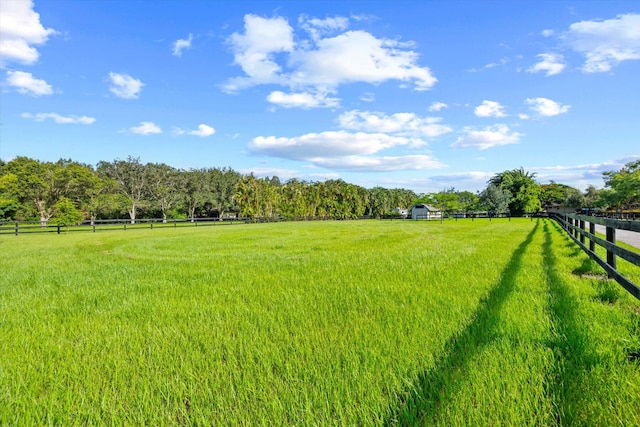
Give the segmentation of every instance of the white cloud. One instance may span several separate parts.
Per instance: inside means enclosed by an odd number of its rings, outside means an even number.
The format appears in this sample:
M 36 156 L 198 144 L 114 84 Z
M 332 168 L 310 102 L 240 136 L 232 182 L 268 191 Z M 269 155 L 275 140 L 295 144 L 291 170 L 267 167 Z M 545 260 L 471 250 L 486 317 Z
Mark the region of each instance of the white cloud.
M 428 155 L 406 155 L 404 156 L 348 156 L 340 158 L 325 158 L 317 159 L 313 162 L 319 166 L 331 169 L 355 172 L 388 172 L 408 170 L 414 170 L 437 169 L 446 166 Z
M 63 116 L 59 114 L 55 113 L 38 113 L 34 114 L 28 113 L 23 113 L 20 117 L 27 119 L 31 119 L 40 122 L 44 121 L 48 119 L 52 119 L 55 123 L 60 124 L 84 124 L 86 125 L 94 123 L 96 119 L 92 117 L 84 116 L 76 116 L 72 115 L 68 116 Z
M 317 40 L 316 49 L 297 50 L 291 57 L 291 62 L 295 67 L 295 71 L 290 78 L 294 84 L 313 85 L 320 87 L 334 88 L 340 85 L 357 82 L 364 82 L 374 84 L 379 84 L 388 80 L 396 80 L 414 83 L 414 89 L 420 91 L 430 89 L 437 81 L 427 67 L 420 67 L 416 65 L 418 54 L 406 48 L 410 45 L 393 40 L 385 39 L 379 39 L 364 31 L 349 31 L 334 37 Z
M 141 135 L 159 134 L 162 133 L 162 129 L 152 122 L 140 122 L 140 126 L 128 128 L 133 133 Z
M 207 137 L 212 135 L 215 133 L 215 129 L 208 125 L 204 124 L 200 124 L 197 130 L 188 131 L 178 128 L 172 132 L 176 135 L 188 135 L 202 137 Z
M 546 30 L 541 31 L 541 35 L 544 37 L 549 37 L 555 34 L 554 30 L 548 29 L 544 29 Z
M 531 110 L 542 116 L 550 117 L 565 113 L 570 109 L 570 105 L 563 105 L 557 102 L 547 98 L 540 97 L 538 98 L 529 98 L 525 101 L 530 107 Z
M 632 155 L 627 157 L 614 160 L 605 161 L 601 163 L 570 165 L 536 166 L 529 167 L 526 169 L 536 172 L 538 181 L 542 182 L 549 181 L 561 182 L 579 189 L 584 190 L 590 185 L 601 188 L 603 185 L 603 172 L 620 169 L 629 162 L 640 159 L 640 155 Z
M 0 35 L 0 68 L 4 68 L 7 63 L 12 62 L 16 62 L 27 65 L 35 63 L 39 57 L 39 53 L 32 45 L 42 45 L 47 41 L 50 35 L 56 32 L 53 28 L 44 28 L 40 21 L 40 15 L 33 10 L 34 6 L 32 0 L 10 1 L 3 0 L 1 4 Z
M 365 92 L 360 98 L 361 101 L 366 102 L 371 102 L 375 101 L 375 94 L 370 92 Z
M 583 21 L 571 24 L 565 38 L 571 47 L 585 56 L 586 60 L 582 67 L 583 71 L 588 73 L 599 72 L 606 72 L 625 60 L 640 60 L 640 14 L 630 13 L 618 15 L 613 19 L 601 21 Z
M 487 127 L 482 130 L 479 130 L 469 127 L 464 128 L 465 135 L 461 136 L 451 146 L 455 148 L 477 148 L 482 150 L 494 147 L 519 143 L 519 139 L 524 134 L 510 131 L 507 125 L 502 124 L 498 124 L 493 126 Z
M 566 66 L 563 55 L 554 53 L 543 53 L 536 56 L 542 60 L 536 64 L 528 69 L 526 70 L 531 73 L 542 72 L 546 72 L 546 76 L 556 75 L 560 73 L 564 70 Z
M 318 133 L 311 133 L 292 138 L 271 136 L 254 138 L 249 145 L 249 149 L 252 153 L 284 158 L 294 160 L 310 160 L 331 157 L 336 158 L 345 156 L 374 154 L 382 150 L 401 145 L 406 145 L 412 142 L 409 138 L 392 136 L 380 133 L 373 134 L 360 132 L 354 133 L 343 131 L 329 131 Z
M 494 101 L 484 100 L 481 105 L 477 106 L 474 110 L 475 115 L 479 117 L 503 117 L 507 115 L 504 112 L 504 107 L 499 103 Z
M 477 72 L 498 67 L 503 66 L 510 62 L 510 58 L 501 58 L 499 62 L 488 63 L 480 68 L 474 68 L 467 70 L 470 72 Z
M 292 51 L 294 47 L 293 30 L 285 18 L 278 17 L 269 19 L 250 14 L 244 16 L 245 30 L 244 34 L 234 33 L 227 40 L 234 53 L 234 63 L 241 66 L 247 77 L 239 77 L 231 79 L 224 87 L 225 91 L 232 92 L 255 85 L 271 83 L 282 83 L 283 79 L 279 74 L 281 67 L 274 61 L 275 53 Z
M 299 19 L 300 26 L 309 33 L 313 40 L 319 40 L 321 36 L 333 33 L 340 30 L 345 30 L 348 26 L 349 22 L 348 18 L 339 16 L 331 18 L 322 19 L 314 18 L 309 18 L 305 16 L 301 16 Z
M 448 106 L 446 103 L 440 102 L 434 102 L 428 107 L 428 111 L 431 112 L 437 112 L 442 110 L 443 109 L 448 108 Z
M 422 118 L 413 113 L 396 113 L 389 116 L 379 112 L 364 112 L 356 110 L 344 112 L 338 117 L 338 121 L 341 127 L 347 129 L 378 133 L 388 133 L 395 134 L 399 136 L 409 136 L 433 138 L 453 131 L 450 127 L 439 123 L 442 119 L 433 117 L 426 117 Z
M 267 98 L 268 102 L 278 105 L 285 108 L 306 108 L 304 109 L 321 107 L 330 108 L 338 107 L 340 104 L 340 99 L 336 98 L 328 97 L 326 93 L 291 93 L 287 94 L 280 91 L 274 91 L 269 94 Z
M 198 126 L 198 130 L 196 130 L 188 132 L 189 136 L 190 135 L 202 137 L 207 137 L 212 135 L 215 133 L 215 129 L 212 127 L 205 124 L 201 124 Z
M 336 17 L 322 20 L 302 18 L 299 24 L 311 34 L 310 40 L 299 37 L 294 40 L 294 30 L 283 17 L 264 18 L 249 14 L 245 16 L 244 33 L 233 33 L 228 39 L 234 54 L 234 62 L 241 67 L 246 75 L 229 79 L 223 89 L 228 92 L 234 92 L 247 87 L 263 84 L 276 84 L 292 88 L 295 93 L 333 93 L 341 85 L 357 82 L 376 84 L 391 80 L 414 83 L 414 89 L 419 91 L 430 89 L 437 81 L 428 68 L 417 66 L 418 54 L 412 50 L 413 44 L 389 39 L 379 39 L 364 31 L 347 31 L 331 37 L 325 34 L 344 30 L 349 22 L 344 18 Z
M 318 167 L 341 170 L 360 171 L 388 171 L 426 169 L 442 167 L 441 163 L 425 154 L 421 154 L 398 156 L 374 156 L 378 152 L 398 146 L 416 146 L 416 139 L 398 136 L 392 136 L 381 133 L 371 133 L 338 131 L 332 132 L 312 133 L 290 138 L 270 136 L 254 138 L 249 145 L 249 151 L 254 154 L 308 162 Z
M 121 98 L 128 99 L 137 99 L 141 90 L 144 85 L 141 81 L 130 76 L 131 75 L 110 72 L 109 77 L 112 85 L 109 89 L 113 94 Z
M 182 51 L 191 47 L 191 44 L 193 39 L 193 35 L 191 34 L 190 33 L 187 39 L 179 39 L 174 42 L 173 46 L 172 55 L 177 56 L 179 56 L 178 57 L 182 55 Z
M 8 71 L 7 76 L 6 83 L 11 86 L 17 88 L 18 92 L 24 94 L 34 96 L 51 95 L 53 92 L 52 86 L 50 85 L 44 80 L 34 78 L 31 73 L 20 71 Z

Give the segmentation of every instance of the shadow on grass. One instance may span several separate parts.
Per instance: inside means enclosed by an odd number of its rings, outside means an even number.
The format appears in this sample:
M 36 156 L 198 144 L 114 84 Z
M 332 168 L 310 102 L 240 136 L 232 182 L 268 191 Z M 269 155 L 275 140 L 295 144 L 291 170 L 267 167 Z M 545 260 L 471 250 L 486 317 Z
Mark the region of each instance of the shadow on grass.
M 458 334 L 452 337 L 446 344 L 441 358 L 437 360 L 434 368 L 420 374 L 415 382 L 415 387 L 407 391 L 404 397 L 391 411 L 389 418 L 385 421 L 385 425 L 390 426 L 398 425 L 407 426 L 424 424 L 430 420 L 436 419 L 439 406 L 450 390 L 457 388 L 463 379 L 465 368 L 475 354 L 495 338 L 500 309 L 513 289 L 513 285 L 520 270 L 526 249 L 531 243 L 539 227 L 539 221 L 525 239 L 514 252 L 509 262 L 502 272 L 500 280 L 481 302 L 472 317 L 472 321 Z
M 552 233 L 547 222 L 544 227 L 545 238 L 543 246 L 543 258 L 546 268 L 546 279 L 550 296 L 549 308 L 552 321 L 553 334 L 548 346 L 553 350 L 555 362 L 552 370 L 547 392 L 548 397 L 552 399 L 558 425 L 572 425 L 578 414 L 580 396 L 575 396 L 575 391 L 580 389 L 580 384 L 584 374 L 597 363 L 596 356 L 590 350 L 590 344 L 576 313 L 577 301 L 558 272 L 557 261 L 553 246 Z
M 573 270 L 572 273 L 581 276 L 589 276 L 587 275 L 602 277 L 602 276 L 607 277 L 606 272 L 592 259 L 585 254 L 585 258 L 579 267 Z

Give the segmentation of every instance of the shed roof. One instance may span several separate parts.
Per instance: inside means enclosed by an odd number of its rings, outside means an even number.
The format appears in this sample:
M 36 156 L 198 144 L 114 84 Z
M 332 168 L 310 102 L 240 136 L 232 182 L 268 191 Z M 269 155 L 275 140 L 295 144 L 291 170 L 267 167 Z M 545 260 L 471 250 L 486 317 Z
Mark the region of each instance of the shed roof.
M 413 209 L 415 208 L 426 209 L 431 212 L 439 212 L 440 210 L 434 206 L 422 203 L 417 203 L 419 204 L 415 204 L 412 208 Z

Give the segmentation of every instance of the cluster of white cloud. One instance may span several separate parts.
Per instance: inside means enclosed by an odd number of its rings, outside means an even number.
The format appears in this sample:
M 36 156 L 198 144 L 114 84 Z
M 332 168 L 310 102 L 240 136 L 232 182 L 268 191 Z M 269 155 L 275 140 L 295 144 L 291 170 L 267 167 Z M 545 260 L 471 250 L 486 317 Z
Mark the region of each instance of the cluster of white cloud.
M 126 99 L 137 99 L 144 84 L 138 79 L 136 79 L 127 74 L 125 74 L 110 72 L 109 77 L 111 84 L 109 91 L 118 97 Z
M 29 0 L 21 1 L 3 1 L 2 6 L 0 24 L 0 69 L 5 69 L 9 63 L 17 63 L 25 65 L 33 65 L 39 58 L 39 53 L 35 46 L 42 45 L 47 42 L 50 36 L 57 32 L 53 29 L 44 27 L 40 22 L 40 15 L 33 10 L 33 2 Z M 35 96 L 51 95 L 54 89 L 44 80 L 36 78 L 30 73 L 22 71 L 16 71 L 8 70 L 5 83 L 10 87 L 14 87 L 18 92 L 26 95 Z
M 8 71 L 6 82 L 10 87 L 15 87 L 18 92 L 26 95 L 35 96 L 51 95 L 53 92 L 53 88 L 44 80 L 35 78 L 31 73 L 20 71 Z
M 491 126 L 480 128 L 468 126 L 463 129 L 463 134 L 450 146 L 456 148 L 476 148 L 482 150 L 499 146 L 514 144 L 518 144 L 521 138 L 524 134 L 512 131 L 507 124 L 496 124 Z M 539 97 L 537 98 L 528 98 L 525 102 L 534 113 L 536 117 L 550 117 L 569 112 L 570 106 L 561 104 L 548 98 Z M 505 112 L 505 107 L 496 101 L 484 100 L 481 104 L 474 108 L 474 112 L 477 117 L 488 118 L 494 117 L 498 118 L 508 116 Z M 530 119 L 532 115 L 525 113 L 519 113 L 519 118 L 523 120 Z
M 495 101 L 484 100 L 481 105 L 477 106 L 474 110 L 475 115 L 479 117 L 505 117 L 504 108 L 501 104 Z
M 480 130 L 472 127 L 464 127 L 464 135 L 460 136 L 451 146 L 455 148 L 475 148 L 483 150 L 493 147 L 519 143 L 520 139 L 523 134 L 511 131 L 507 125 L 503 124 L 497 124 Z
M 280 91 L 273 91 L 266 100 L 279 106 L 308 108 L 337 106 L 340 99 L 328 96 L 335 94 L 340 85 L 358 82 L 378 84 L 391 80 L 413 83 L 415 91 L 429 90 L 437 81 L 428 67 L 417 66 L 418 54 L 412 50 L 413 43 L 387 39 L 380 39 L 367 32 L 359 30 L 346 31 L 349 25 L 349 18 L 337 17 L 323 19 L 300 17 L 298 24 L 310 37 L 305 38 L 298 34 L 284 17 L 266 18 L 249 14 L 244 16 L 244 32 L 232 34 L 227 41 L 234 55 L 234 63 L 242 68 L 245 75 L 229 79 L 223 88 L 226 92 L 233 93 L 255 85 L 271 84 L 290 88 L 292 92 L 288 94 Z
M 434 138 L 452 131 L 451 127 L 439 123 L 443 120 L 438 117 L 419 117 L 414 113 L 397 113 L 390 115 L 378 112 L 366 112 L 355 110 L 344 112 L 338 117 L 338 121 L 341 127 L 345 129 L 369 132 L 375 132 L 395 134 L 395 135 L 419 138 L 425 137 L 430 138 Z M 421 140 L 420 145 L 425 144 Z
M 39 59 L 39 54 L 34 45 L 42 45 L 48 40 L 49 36 L 57 32 L 53 29 L 44 27 L 40 22 L 40 15 L 33 10 L 33 4 L 32 0 L 23 0 L 19 1 L 2 1 L 2 14 L 0 28 L 0 68 L 4 68 L 8 62 L 16 62 L 27 65 L 35 63 Z
M 547 29 L 540 33 L 545 37 L 551 37 L 557 35 L 561 42 L 561 47 L 567 48 L 584 55 L 585 61 L 581 68 L 583 72 L 588 73 L 607 72 L 624 61 L 633 60 L 640 60 L 640 14 L 635 13 L 619 14 L 614 19 L 581 21 L 571 24 L 567 30 L 560 33 Z M 555 52 L 547 52 L 536 55 L 541 61 L 526 70 L 530 72 L 545 72 L 547 77 L 559 74 L 565 70 L 567 65 L 563 55 Z
M 55 34 L 56 30 L 44 28 L 40 21 L 40 15 L 33 10 L 34 5 L 31 0 L 15 1 L 2 1 L 2 18 L 0 22 L 0 67 L 4 68 L 7 63 L 14 62 L 30 65 L 38 61 L 39 53 L 33 45 L 42 45 L 47 41 L 50 35 Z M 7 70 L 5 83 L 24 95 L 39 96 L 50 95 L 54 93 L 53 87 L 44 80 L 35 78 L 30 72 Z M 111 94 L 124 99 L 137 99 L 144 85 L 142 81 L 124 73 L 109 72 L 110 89 Z M 21 118 L 42 122 L 49 119 L 58 124 L 80 124 L 89 125 L 94 123 L 96 119 L 88 116 L 64 115 L 56 113 L 22 113 Z M 150 135 L 163 133 L 162 128 L 150 121 L 144 121 L 137 126 L 131 127 L 126 131 L 140 135 Z M 189 135 L 201 137 L 207 137 L 215 134 L 215 129 L 207 124 L 200 124 L 196 130 L 185 130 L 178 128 L 173 131 L 174 135 Z M 179 57 L 184 49 L 190 48 L 193 37 L 191 33 L 187 39 L 180 39 L 175 42 L 173 48 L 173 54 Z
M 140 125 L 129 128 L 129 131 L 135 134 L 142 135 L 146 135 L 159 134 L 163 132 L 161 128 L 154 123 L 148 121 L 144 121 L 140 123 Z
M 208 125 L 204 124 L 200 124 L 197 130 L 186 130 L 178 128 L 172 132 L 176 135 L 188 135 L 202 137 L 207 137 L 212 135 L 215 133 L 215 129 Z
M 284 108 L 301 108 L 305 109 L 322 107 L 329 108 L 339 107 L 340 103 L 340 99 L 328 96 L 328 93 L 289 93 L 289 94 L 279 91 L 273 91 L 268 95 L 267 100 L 271 103 Z
M 640 14 L 630 13 L 619 15 L 615 18 L 601 21 L 582 21 L 570 25 L 568 34 L 564 36 L 566 40 L 574 50 L 583 54 L 586 60 L 582 68 L 585 72 L 605 72 L 625 60 L 640 60 Z
M 342 130 L 311 133 L 295 137 L 258 136 L 249 143 L 249 151 L 254 154 L 308 162 L 320 167 L 354 171 L 387 171 L 438 168 L 444 165 L 427 154 L 411 154 L 400 156 L 380 156 L 382 151 L 394 148 L 417 149 L 427 145 L 425 138 L 436 138 L 454 131 L 452 127 L 442 123 L 442 118 L 427 116 L 423 117 L 407 112 L 388 114 L 377 112 L 351 110 L 338 115 L 337 122 Z M 450 146 L 454 148 L 470 148 L 485 150 L 490 148 L 519 143 L 524 134 L 511 130 L 507 124 L 495 124 L 480 128 L 468 126 L 462 129 L 458 138 Z M 546 98 L 527 98 L 525 102 L 536 117 L 550 117 L 568 112 L 571 107 Z M 474 109 L 475 116 L 483 118 L 499 118 L 506 117 L 505 107 L 496 101 L 485 100 Z M 437 111 L 449 107 L 444 103 L 434 102 L 427 109 L 431 111 Z M 519 114 L 520 119 L 530 119 L 530 114 Z
M 379 155 L 385 150 L 400 148 L 411 150 L 419 149 L 427 144 L 423 138 L 434 138 L 453 131 L 450 127 L 440 123 L 441 119 L 434 117 L 420 117 L 413 113 L 397 113 L 390 115 L 379 112 L 370 112 L 353 110 L 342 113 L 337 119 L 342 130 L 306 134 L 295 137 L 260 136 L 253 139 L 249 145 L 249 151 L 254 154 L 308 162 L 316 166 L 338 170 L 382 172 L 439 168 L 445 166 L 424 152 L 401 155 Z
M 532 73 L 541 72 L 545 72 L 546 76 L 550 76 L 558 74 L 562 72 L 566 68 L 566 64 L 564 61 L 564 56 L 560 54 L 554 53 L 543 53 L 536 56 L 542 60 L 536 64 L 528 69 L 526 70 Z
M 440 102 L 434 102 L 428 107 L 428 111 L 431 112 L 437 112 L 442 110 L 448 108 L 448 105 L 446 103 Z
M 565 113 L 569 111 L 570 107 L 569 105 L 563 105 L 557 102 L 547 98 L 540 97 L 536 98 L 528 98 L 526 102 L 534 112 L 541 116 L 549 117 L 554 116 Z
M 55 123 L 60 124 L 93 124 L 96 120 L 95 118 L 86 116 L 78 116 L 72 115 L 68 116 L 64 116 L 57 113 L 38 113 L 34 114 L 28 113 L 23 113 L 20 117 L 27 119 L 31 119 L 40 122 L 44 121 L 48 119 L 52 119 Z
M 244 74 L 225 81 L 222 89 L 230 94 L 258 85 L 274 85 L 285 89 L 271 91 L 265 99 L 276 108 L 339 108 L 341 103 L 338 93 L 340 86 L 355 83 L 379 84 L 394 81 L 418 91 L 430 90 L 437 81 L 428 66 L 420 66 L 414 43 L 377 37 L 367 31 L 350 29 L 354 17 L 329 17 L 322 19 L 300 15 L 295 28 L 286 18 L 277 16 L 270 18 L 246 14 L 242 31 L 231 34 L 226 40 L 236 64 Z M 315 166 L 338 170 L 361 171 L 386 171 L 433 169 L 445 166 L 424 150 L 427 140 L 455 132 L 452 127 L 443 123 L 440 117 L 421 116 L 407 112 L 388 114 L 380 112 L 350 110 L 336 117 L 340 130 L 311 133 L 290 137 L 258 136 L 249 143 L 248 150 L 254 154 L 307 162 Z M 525 70 L 531 73 L 543 73 L 548 77 L 563 73 L 567 68 L 566 50 L 577 52 L 585 57 L 582 69 L 585 73 L 605 72 L 624 61 L 640 59 L 640 14 L 628 13 L 606 20 L 583 21 L 572 24 L 563 32 L 543 30 L 543 37 L 555 37 L 562 42 L 559 46 L 537 55 L 539 61 Z M 43 26 L 31 0 L 14 1 L 2 0 L 2 18 L 0 22 L 0 69 L 11 63 L 31 65 L 38 61 L 39 53 L 36 47 L 44 44 L 57 31 Z M 484 149 L 519 143 L 524 134 L 513 130 L 505 123 L 481 127 L 462 127 L 450 147 Z M 50 84 L 25 71 L 7 70 L 5 84 L 23 94 L 33 96 L 53 95 L 54 90 Z M 114 96 L 125 99 L 138 99 L 145 85 L 141 80 L 124 73 L 109 72 L 109 90 Z M 556 116 L 568 112 L 571 107 L 547 98 L 539 97 L 524 100 L 530 112 L 517 115 L 521 119 Z M 87 116 L 63 115 L 56 113 L 23 113 L 22 118 L 41 122 L 49 119 L 58 124 L 92 124 L 97 119 Z M 505 106 L 496 101 L 484 100 L 473 109 L 476 116 L 482 118 L 508 118 Z M 139 135 L 155 135 L 164 133 L 163 129 L 150 120 L 122 131 Z M 173 128 L 172 134 L 209 137 L 217 131 L 210 125 L 200 123 L 196 129 Z M 190 49 L 195 36 L 189 35 L 172 43 L 172 55 L 180 57 L 184 51 Z M 430 112 L 438 112 L 450 107 L 444 102 L 434 102 L 426 108 Z M 366 103 L 375 100 L 375 93 L 366 93 L 359 98 Z M 477 179 L 483 172 L 470 172 L 459 179 Z M 491 68 L 509 63 L 508 57 L 484 67 Z
M 174 42 L 173 46 L 172 55 L 180 57 L 182 54 L 183 50 L 191 48 L 191 46 L 193 39 L 193 35 L 191 34 L 190 33 L 187 39 L 179 39 Z
M 142 121 L 138 126 L 134 126 L 120 132 L 126 133 L 129 132 L 134 134 L 146 136 L 149 135 L 160 134 L 164 132 L 161 127 L 150 121 Z M 186 135 L 202 137 L 207 137 L 212 135 L 216 132 L 214 128 L 206 124 L 200 124 L 196 130 L 186 130 L 179 128 L 175 128 L 172 133 L 176 136 L 182 135 Z
M 536 98 L 527 98 L 525 102 L 529 107 L 530 110 L 534 112 L 537 117 L 550 117 L 559 115 L 568 112 L 571 106 L 562 104 L 550 99 L 542 97 Z M 481 104 L 474 108 L 474 112 L 477 117 L 489 118 L 492 117 L 506 117 L 505 107 L 496 101 L 484 100 Z M 530 115 L 526 113 L 519 113 L 519 119 L 531 119 Z

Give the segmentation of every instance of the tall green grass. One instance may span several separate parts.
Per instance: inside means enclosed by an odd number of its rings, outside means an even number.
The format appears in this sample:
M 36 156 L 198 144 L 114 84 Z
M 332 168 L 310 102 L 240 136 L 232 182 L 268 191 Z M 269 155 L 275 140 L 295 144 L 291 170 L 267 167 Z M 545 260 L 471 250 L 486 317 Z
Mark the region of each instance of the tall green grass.
M 286 223 L 220 227 L 115 231 L 83 234 L 5 236 L 0 239 L 0 425 L 640 425 L 640 363 L 632 354 L 640 349 L 640 304 L 621 291 L 613 300 L 602 299 L 602 286 L 610 286 L 554 223 L 543 219 L 450 221 L 444 222 L 382 221 Z

